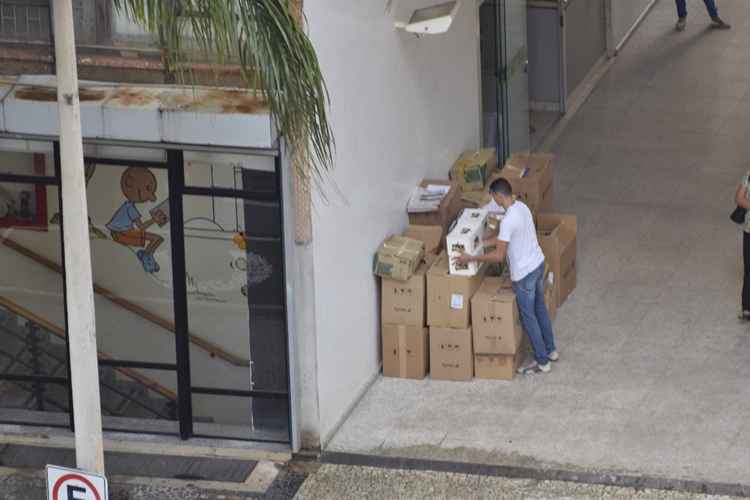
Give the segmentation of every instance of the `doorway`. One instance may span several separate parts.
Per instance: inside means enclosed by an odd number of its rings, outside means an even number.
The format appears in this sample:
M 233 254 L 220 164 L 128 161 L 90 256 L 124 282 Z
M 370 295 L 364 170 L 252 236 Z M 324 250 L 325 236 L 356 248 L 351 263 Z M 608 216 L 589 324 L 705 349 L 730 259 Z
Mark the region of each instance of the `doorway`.
M 497 149 L 499 157 L 503 160 L 514 152 L 528 150 L 530 143 L 530 125 L 528 75 L 527 71 L 528 61 L 526 22 L 526 0 L 484 0 L 479 7 L 480 47 L 480 57 L 483 147 L 493 147 Z

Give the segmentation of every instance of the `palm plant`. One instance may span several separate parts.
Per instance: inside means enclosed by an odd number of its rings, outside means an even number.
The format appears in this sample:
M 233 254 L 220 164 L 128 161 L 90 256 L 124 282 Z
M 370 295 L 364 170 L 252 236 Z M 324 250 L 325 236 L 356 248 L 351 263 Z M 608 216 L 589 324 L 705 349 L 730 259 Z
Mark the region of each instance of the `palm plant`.
M 185 63 L 196 48 L 219 64 L 238 61 L 242 71 L 243 79 L 267 104 L 278 131 L 284 136 L 295 164 L 305 177 L 311 172 L 318 177 L 332 165 L 334 140 L 327 114 L 329 98 L 325 82 L 312 44 L 292 12 L 300 0 L 113 0 L 116 9 L 157 37 L 161 45 L 168 70 L 181 74 L 189 67 Z

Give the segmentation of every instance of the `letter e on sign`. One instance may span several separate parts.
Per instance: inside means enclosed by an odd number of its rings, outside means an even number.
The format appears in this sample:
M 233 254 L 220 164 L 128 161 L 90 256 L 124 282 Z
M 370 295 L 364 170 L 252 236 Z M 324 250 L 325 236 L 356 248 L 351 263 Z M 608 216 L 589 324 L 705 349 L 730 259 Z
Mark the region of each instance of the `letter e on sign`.
M 107 481 L 105 477 L 77 470 L 48 465 L 47 468 L 47 486 L 48 500 L 108 500 L 108 488 Z

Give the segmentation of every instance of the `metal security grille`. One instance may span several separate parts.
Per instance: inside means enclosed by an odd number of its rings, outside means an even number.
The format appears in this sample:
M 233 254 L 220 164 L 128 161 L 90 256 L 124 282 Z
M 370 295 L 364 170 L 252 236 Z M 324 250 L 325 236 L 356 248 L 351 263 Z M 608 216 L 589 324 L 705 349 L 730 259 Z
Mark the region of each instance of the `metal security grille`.
M 0 5 L 0 38 L 7 40 L 26 41 L 50 41 L 50 11 L 48 2 L 40 0 L 15 1 L 1 0 Z

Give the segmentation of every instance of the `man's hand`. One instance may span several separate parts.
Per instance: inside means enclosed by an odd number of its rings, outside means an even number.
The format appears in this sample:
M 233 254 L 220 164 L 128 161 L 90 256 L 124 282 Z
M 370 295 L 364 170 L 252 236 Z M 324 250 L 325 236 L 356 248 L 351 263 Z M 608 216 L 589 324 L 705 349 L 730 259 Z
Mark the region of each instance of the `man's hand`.
M 463 266 L 471 262 L 471 256 L 465 253 L 461 253 L 460 255 L 453 258 L 453 261 L 455 264 Z

